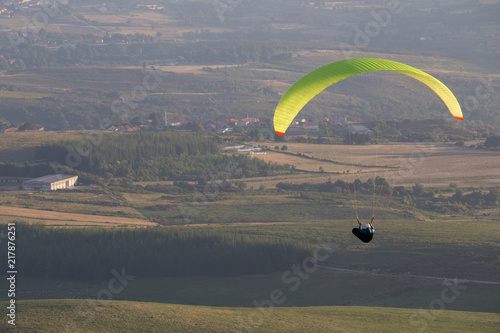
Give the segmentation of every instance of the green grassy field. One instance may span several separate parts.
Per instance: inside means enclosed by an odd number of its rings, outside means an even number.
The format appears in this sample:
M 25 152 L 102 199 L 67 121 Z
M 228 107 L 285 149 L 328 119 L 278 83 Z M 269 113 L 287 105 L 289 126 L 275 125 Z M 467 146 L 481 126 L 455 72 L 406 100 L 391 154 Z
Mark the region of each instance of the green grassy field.
M 118 294 L 114 295 L 112 299 L 148 302 L 214 306 L 252 307 L 253 300 L 265 300 L 275 288 L 285 291 L 287 299 L 281 306 L 374 306 L 412 308 L 428 308 L 430 302 L 441 297 L 443 289 L 448 281 L 457 286 L 459 295 L 451 302 L 446 304 L 446 309 L 479 312 L 500 312 L 500 303 L 497 296 L 500 290 L 498 275 L 500 264 L 500 246 L 497 241 L 500 236 L 500 225 L 494 219 L 458 221 L 451 219 L 439 221 L 414 221 L 405 225 L 398 221 L 382 220 L 376 221 L 377 236 L 370 244 L 363 244 L 350 233 L 355 222 L 347 220 L 336 220 L 329 222 L 282 223 L 270 224 L 244 224 L 191 227 L 240 232 L 252 235 L 272 236 L 305 241 L 315 248 L 321 246 L 321 240 L 330 242 L 331 253 L 324 257 L 324 252 L 319 252 L 318 265 L 343 269 L 345 270 L 331 270 L 321 267 L 311 271 L 305 278 L 295 279 L 298 275 L 290 274 L 283 277 L 286 271 L 265 275 L 230 277 L 214 277 L 143 278 L 140 271 L 125 271 L 136 277 Z M 100 291 L 107 288 L 109 281 L 85 282 L 24 278 L 20 274 L 18 299 L 26 300 L 35 299 L 96 298 Z M 453 280 L 460 279 L 497 282 L 495 284 L 460 281 Z M 119 267 L 108 266 L 110 271 Z M 6 300 L 5 295 L 1 295 L 1 300 Z
M 260 309 L 208 307 L 117 301 L 90 303 L 84 300 L 42 300 L 38 301 L 22 301 L 17 304 L 18 310 L 15 329 L 8 326 L 3 318 L 1 325 L 2 332 L 161 332 L 369 332 L 411 332 L 418 331 L 441 332 L 497 332 L 500 321 L 498 314 L 449 311 L 429 311 L 422 313 L 417 310 L 371 307 L 309 307 L 287 308 L 265 308 Z

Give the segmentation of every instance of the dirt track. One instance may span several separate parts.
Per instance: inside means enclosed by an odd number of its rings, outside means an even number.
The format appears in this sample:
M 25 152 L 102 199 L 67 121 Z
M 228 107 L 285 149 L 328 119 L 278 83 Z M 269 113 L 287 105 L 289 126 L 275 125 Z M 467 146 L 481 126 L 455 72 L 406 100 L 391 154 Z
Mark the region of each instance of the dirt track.
M 379 273 L 371 271 L 365 270 L 359 270 L 340 268 L 336 267 L 324 266 L 318 265 L 318 267 L 330 270 L 344 272 L 357 273 L 368 274 L 374 276 L 384 276 L 402 278 L 409 278 L 407 277 L 415 278 L 444 281 L 442 282 L 450 281 L 454 281 L 462 283 L 485 284 L 496 285 L 500 285 L 500 282 L 494 281 L 473 280 L 467 279 L 462 279 L 441 277 L 429 276 L 424 275 L 406 274 L 399 274 Z

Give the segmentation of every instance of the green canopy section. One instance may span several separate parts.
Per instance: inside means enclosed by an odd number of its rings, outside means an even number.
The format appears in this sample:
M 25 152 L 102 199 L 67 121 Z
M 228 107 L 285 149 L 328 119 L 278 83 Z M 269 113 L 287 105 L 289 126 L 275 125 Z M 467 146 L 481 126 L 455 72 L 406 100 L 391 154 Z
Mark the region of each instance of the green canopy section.
M 375 58 L 357 58 L 335 62 L 316 69 L 299 80 L 288 89 L 277 106 L 274 116 L 274 126 L 275 130 L 278 135 L 283 135 L 293 120 L 299 112 L 309 101 L 326 88 L 351 76 L 370 72 L 381 71 L 391 71 L 401 73 L 411 77 L 425 84 L 435 92 L 443 101 L 447 106 L 452 115 L 459 120 L 463 120 L 461 108 L 456 98 L 447 86 L 432 76 L 420 70 L 404 64 L 390 60 Z

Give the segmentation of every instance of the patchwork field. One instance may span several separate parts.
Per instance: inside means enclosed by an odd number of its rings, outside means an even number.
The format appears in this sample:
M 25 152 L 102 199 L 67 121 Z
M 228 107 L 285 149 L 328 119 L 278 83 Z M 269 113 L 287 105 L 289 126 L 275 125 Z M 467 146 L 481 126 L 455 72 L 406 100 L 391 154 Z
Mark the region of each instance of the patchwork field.
M 290 163 L 300 170 L 305 170 L 312 173 L 251 181 L 253 186 L 260 186 L 273 187 L 276 183 L 286 178 L 290 181 L 325 182 L 329 177 L 333 180 L 340 179 L 351 182 L 358 178 L 364 180 L 378 176 L 386 178 L 392 186 L 409 186 L 418 183 L 428 186 L 446 186 L 453 182 L 462 187 L 487 187 L 500 185 L 500 165 L 498 161 L 500 153 L 494 150 L 474 149 L 459 147 L 451 143 L 431 143 L 399 143 L 358 146 L 287 143 L 289 153 L 302 154 L 307 157 L 292 156 L 278 152 L 271 152 L 266 155 L 254 155 L 259 159 L 280 163 Z M 318 171 L 320 166 L 324 169 L 324 173 Z

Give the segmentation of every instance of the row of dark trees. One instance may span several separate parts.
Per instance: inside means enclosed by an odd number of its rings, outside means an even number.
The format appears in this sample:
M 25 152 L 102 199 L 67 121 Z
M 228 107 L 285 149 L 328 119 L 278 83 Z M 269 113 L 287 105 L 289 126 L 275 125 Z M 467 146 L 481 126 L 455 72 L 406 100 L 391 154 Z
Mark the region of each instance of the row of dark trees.
M 455 186 L 447 188 L 429 188 L 417 183 L 411 187 L 405 187 L 401 186 L 391 187 L 385 178 L 379 177 L 362 182 L 357 178 L 353 183 L 349 183 L 339 180 L 333 182 L 330 180 L 324 183 L 316 184 L 295 184 L 280 182 L 275 186 L 280 190 L 300 192 L 302 198 L 318 198 L 309 194 L 316 192 L 320 192 L 335 193 L 344 196 L 348 198 L 358 194 L 368 195 L 373 194 L 378 199 L 382 197 L 392 196 L 399 199 L 404 204 L 427 210 L 436 211 L 440 213 L 456 213 L 465 211 L 471 208 L 473 209 L 493 207 L 498 206 L 500 202 L 500 187 L 494 187 L 488 190 L 468 189 L 461 189 Z M 451 193 L 455 194 L 446 196 L 442 193 Z
M 234 41 L 230 43 L 213 41 L 209 43 L 201 42 L 197 43 L 175 44 L 169 43 L 149 42 L 132 43 L 126 44 L 129 39 L 135 39 L 120 35 L 113 40 L 123 39 L 122 43 L 118 44 L 113 43 L 104 45 L 80 43 L 76 47 L 62 46 L 55 52 L 43 47 L 27 43 L 18 44 L 18 52 L 0 53 L 0 70 L 53 67 L 80 64 L 111 62 L 137 65 L 142 64 L 150 64 L 149 59 L 178 59 L 186 62 L 231 64 L 232 63 L 244 63 L 250 61 L 276 61 L 291 58 L 297 47 L 277 46 L 267 42 L 255 43 L 247 43 Z
M 303 242 L 259 235 L 250 235 L 235 231 L 226 231 L 196 228 L 155 228 L 110 230 L 106 229 L 65 229 L 17 223 L 16 228 L 16 267 L 24 276 L 54 278 L 77 280 L 100 280 L 112 278 L 111 270 L 121 272 L 124 267 L 127 274 L 142 278 L 149 277 L 210 276 L 229 276 L 249 274 L 263 274 L 285 269 L 311 255 L 311 251 Z M 7 254 L 7 238 L 0 239 L 3 251 Z M 7 255 L 0 258 L 0 266 L 7 267 Z
M 357 178 L 352 184 L 341 180 L 338 180 L 332 183 L 331 179 L 323 183 L 315 184 L 304 183 L 300 184 L 294 184 L 281 182 L 276 185 L 277 189 L 292 191 L 312 191 L 327 192 L 348 194 L 352 193 L 384 195 L 391 195 L 393 190 L 385 178 L 377 176 L 375 179 L 371 178 L 363 182 Z

